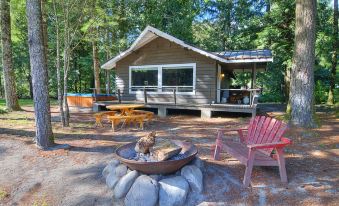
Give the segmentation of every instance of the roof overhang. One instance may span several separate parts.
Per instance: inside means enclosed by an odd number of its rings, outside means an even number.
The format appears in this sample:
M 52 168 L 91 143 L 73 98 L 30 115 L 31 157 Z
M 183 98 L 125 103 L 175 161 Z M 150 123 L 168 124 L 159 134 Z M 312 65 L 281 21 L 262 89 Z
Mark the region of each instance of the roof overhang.
M 131 46 L 130 48 L 116 56 L 101 66 L 101 68 L 106 69 L 112 69 L 116 67 L 116 63 L 130 54 L 135 51 L 139 49 L 148 43 L 159 37 L 162 37 L 187 49 L 198 53 L 202 55 L 220 62 L 225 63 L 239 63 L 262 62 L 272 62 L 273 58 L 272 57 L 268 58 L 248 59 L 225 59 L 213 53 L 205 51 L 185 43 L 185 42 L 170 35 L 150 26 L 147 26 Z

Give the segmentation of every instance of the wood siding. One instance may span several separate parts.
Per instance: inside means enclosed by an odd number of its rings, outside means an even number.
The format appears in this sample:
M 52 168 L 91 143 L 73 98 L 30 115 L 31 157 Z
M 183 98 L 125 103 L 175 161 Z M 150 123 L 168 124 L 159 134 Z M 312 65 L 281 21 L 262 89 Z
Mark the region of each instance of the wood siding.
M 116 70 L 116 83 L 117 89 L 120 89 L 122 93 L 122 101 L 144 101 L 144 94 L 129 94 L 129 66 L 153 65 L 174 64 L 196 63 L 196 93 L 193 95 L 181 94 L 177 94 L 177 103 L 192 103 L 205 104 L 216 100 L 216 78 L 217 74 L 216 67 L 216 61 L 208 58 L 197 53 L 186 49 L 159 36 L 158 38 L 131 54 L 117 63 Z M 147 94 L 148 102 L 174 102 L 173 94 Z

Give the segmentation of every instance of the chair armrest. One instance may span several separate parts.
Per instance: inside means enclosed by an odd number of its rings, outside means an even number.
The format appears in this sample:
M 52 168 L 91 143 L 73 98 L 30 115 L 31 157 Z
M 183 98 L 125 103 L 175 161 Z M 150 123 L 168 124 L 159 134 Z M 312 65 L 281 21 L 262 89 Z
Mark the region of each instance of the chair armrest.
M 291 144 L 283 141 L 282 142 L 270 143 L 260 144 L 256 144 L 248 145 L 246 146 L 250 149 L 258 149 L 273 148 L 281 148 L 289 144 Z
M 243 130 L 248 130 L 246 129 L 218 129 L 218 132 L 229 132 Z

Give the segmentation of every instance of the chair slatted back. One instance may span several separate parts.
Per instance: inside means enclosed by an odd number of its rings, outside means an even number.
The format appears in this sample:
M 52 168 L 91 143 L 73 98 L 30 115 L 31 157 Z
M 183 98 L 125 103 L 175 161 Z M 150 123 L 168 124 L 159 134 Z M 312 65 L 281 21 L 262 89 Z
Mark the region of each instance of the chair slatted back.
M 276 119 L 269 117 L 261 116 L 257 116 L 254 118 L 252 118 L 248 127 L 248 132 L 245 141 L 246 144 L 256 144 L 275 143 L 280 141 L 280 140 L 287 128 L 287 125 L 283 123 L 283 122 Z M 260 149 L 261 152 L 267 155 L 270 155 L 273 149 L 274 148 L 270 149 Z

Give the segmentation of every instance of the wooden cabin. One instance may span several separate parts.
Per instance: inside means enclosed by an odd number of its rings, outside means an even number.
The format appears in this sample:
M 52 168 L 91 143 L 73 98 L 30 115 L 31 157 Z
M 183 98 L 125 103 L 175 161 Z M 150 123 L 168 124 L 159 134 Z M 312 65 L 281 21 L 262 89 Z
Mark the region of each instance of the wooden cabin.
M 259 90 L 256 86 L 256 72 L 261 71 L 265 71 L 267 63 L 273 61 L 272 55 L 270 50 L 225 51 L 219 52 L 209 52 L 190 45 L 182 41 L 151 26 L 147 26 L 130 48 L 110 60 L 102 65 L 102 69 L 114 69 L 116 76 L 115 81 L 119 102 L 126 103 L 130 103 L 141 102 L 145 103 L 145 107 L 158 108 L 158 116 L 165 116 L 168 109 L 185 109 L 200 110 L 202 117 L 211 117 L 213 111 L 240 112 L 251 113 L 255 113 L 256 105 L 256 101 L 253 101 L 255 95 Z M 236 72 L 251 72 L 251 85 L 243 88 L 232 88 L 230 83 L 232 78 Z

